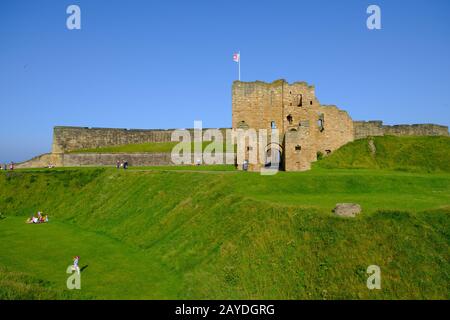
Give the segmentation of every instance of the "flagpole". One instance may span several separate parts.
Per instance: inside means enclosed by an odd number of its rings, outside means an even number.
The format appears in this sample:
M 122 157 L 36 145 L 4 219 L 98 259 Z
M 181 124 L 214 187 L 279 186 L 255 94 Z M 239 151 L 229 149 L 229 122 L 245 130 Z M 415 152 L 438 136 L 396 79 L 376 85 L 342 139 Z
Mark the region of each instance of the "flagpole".
M 241 62 L 240 50 L 238 54 L 239 55 L 238 58 L 239 56 L 238 65 L 238 75 L 239 81 L 241 80 L 240 71 L 240 60 Z

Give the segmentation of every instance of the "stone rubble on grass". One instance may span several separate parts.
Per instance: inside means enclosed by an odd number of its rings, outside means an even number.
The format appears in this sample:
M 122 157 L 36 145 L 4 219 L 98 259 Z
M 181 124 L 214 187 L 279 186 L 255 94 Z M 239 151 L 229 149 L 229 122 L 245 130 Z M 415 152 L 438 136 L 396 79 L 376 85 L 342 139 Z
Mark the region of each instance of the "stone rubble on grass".
M 337 203 L 333 211 L 335 215 L 345 217 L 355 217 L 356 215 L 361 213 L 361 207 L 359 204 L 353 203 Z

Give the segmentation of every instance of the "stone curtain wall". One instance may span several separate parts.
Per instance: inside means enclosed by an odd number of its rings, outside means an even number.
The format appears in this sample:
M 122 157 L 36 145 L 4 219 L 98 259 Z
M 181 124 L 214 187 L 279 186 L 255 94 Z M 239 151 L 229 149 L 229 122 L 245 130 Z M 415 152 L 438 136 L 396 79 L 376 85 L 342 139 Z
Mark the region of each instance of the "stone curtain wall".
M 364 138 L 370 136 L 380 136 L 384 135 L 382 126 L 382 121 L 353 121 L 354 129 L 354 140 Z
M 63 166 L 67 167 L 84 166 L 115 166 L 118 161 L 128 161 L 130 166 L 149 166 L 168 165 L 172 165 L 171 157 L 171 153 L 139 153 L 123 154 L 101 153 L 82 153 L 78 154 L 63 154 L 62 156 Z
M 168 130 L 156 129 L 147 130 L 133 129 L 95 128 L 78 127 L 54 127 L 53 138 L 52 153 L 62 153 L 82 149 L 87 149 L 131 144 L 171 142 L 171 134 L 174 129 L 166 129 Z M 192 135 L 193 129 L 188 129 Z M 219 129 L 224 133 L 225 129 Z
M 424 124 L 402 125 L 383 125 L 382 121 L 353 121 L 354 129 L 354 135 L 355 139 L 359 139 L 371 136 L 393 135 L 402 136 L 448 136 L 449 134 L 447 126 L 438 125 L 434 124 Z
M 171 159 L 171 153 L 80 153 L 68 154 L 61 153 L 57 154 L 44 154 L 25 162 L 16 164 L 15 167 L 20 169 L 29 168 L 46 168 L 51 164 L 57 167 L 68 167 L 91 166 L 116 166 L 117 161 L 127 161 L 130 166 L 156 166 L 175 165 Z M 223 159 L 223 163 L 225 163 L 227 154 L 226 153 L 217 154 L 218 159 Z M 184 165 L 196 164 L 195 155 L 191 153 L 191 162 Z M 233 158 L 234 154 L 229 157 Z
M 448 136 L 449 134 L 447 126 L 438 125 L 434 124 L 415 124 L 411 125 L 398 125 L 386 126 L 388 125 L 383 126 L 383 130 L 385 135 L 397 135 L 406 136 L 410 135 L 427 136 Z
M 117 161 L 127 161 L 130 166 L 155 166 L 176 165 L 172 162 L 171 153 L 127 153 L 129 154 L 121 153 L 120 154 L 114 153 L 79 153 L 75 154 L 61 154 L 63 167 L 88 166 L 116 166 Z M 184 165 L 196 165 L 195 154 L 191 154 L 191 163 L 184 163 Z M 226 153 L 221 153 L 216 155 L 218 159 L 223 159 L 223 163 L 225 164 L 226 158 Z

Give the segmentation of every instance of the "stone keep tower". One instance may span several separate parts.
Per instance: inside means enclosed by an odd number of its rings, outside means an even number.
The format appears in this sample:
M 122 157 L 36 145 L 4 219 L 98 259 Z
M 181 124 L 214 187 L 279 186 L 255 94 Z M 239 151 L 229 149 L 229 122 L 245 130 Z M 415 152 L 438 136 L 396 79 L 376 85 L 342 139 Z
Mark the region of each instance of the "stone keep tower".
M 354 139 L 354 133 L 353 122 L 348 113 L 332 105 L 321 105 L 315 96 L 315 88 L 304 82 L 297 82 L 290 84 L 283 80 L 277 80 L 271 83 L 259 82 L 248 82 L 234 81 L 232 91 L 232 129 L 240 128 L 266 129 L 269 133 L 271 128 L 278 128 L 280 137 L 279 145 L 267 144 L 266 149 L 268 154 L 275 151 L 280 153 L 280 168 L 289 171 L 299 171 L 310 170 L 312 162 L 317 160 L 317 153 L 328 154 Z M 258 159 L 258 164 L 249 165 L 249 170 L 259 170 L 268 159 Z

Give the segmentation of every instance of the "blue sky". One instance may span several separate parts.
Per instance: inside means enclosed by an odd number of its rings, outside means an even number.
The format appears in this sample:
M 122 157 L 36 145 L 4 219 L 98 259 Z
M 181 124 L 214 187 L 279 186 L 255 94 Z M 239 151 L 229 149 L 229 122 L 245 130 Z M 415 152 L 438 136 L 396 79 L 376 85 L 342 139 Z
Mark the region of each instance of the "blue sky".
M 231 127 L 231 84 L 237 77 L 237 65 L 232 60 L 233 51 L 241 50 L 242 81 L 285 79 L 291 81 L 303 80 L 316 86 L 316 95 L 322 104 L 335 104 L 348 111 L 354 120 L 380 119 L 388 124 L 407 123 L 429 123 L 450 125 L 450 1 L 365 1 L 361 0 L 329 1 L 204 1 L 44 0 L 1 0 L 0 9 L 0 162 L 21 161 L 51 150 L 52 128 L 56 125 L 133 128 L 192 128 L 194 120 L 202 120 L 204 127 Z M 368 30 L 366 26 L 366 9 L 372 3 L 381 7 L 382 30 Z M 81 30 L 67 30 L 66 25 L 66 9 L 71 3 L 81 7 Z

